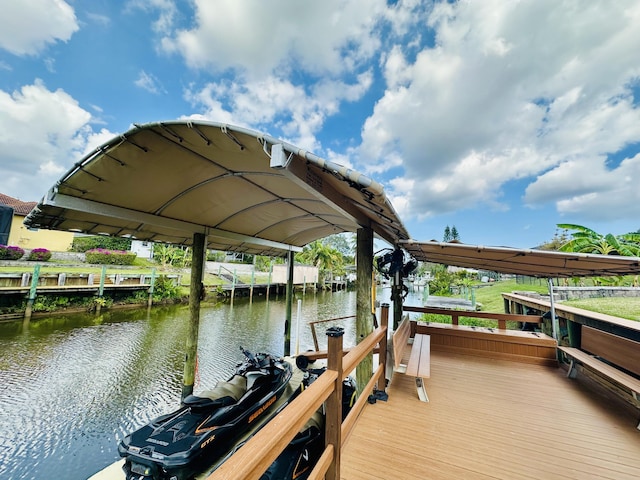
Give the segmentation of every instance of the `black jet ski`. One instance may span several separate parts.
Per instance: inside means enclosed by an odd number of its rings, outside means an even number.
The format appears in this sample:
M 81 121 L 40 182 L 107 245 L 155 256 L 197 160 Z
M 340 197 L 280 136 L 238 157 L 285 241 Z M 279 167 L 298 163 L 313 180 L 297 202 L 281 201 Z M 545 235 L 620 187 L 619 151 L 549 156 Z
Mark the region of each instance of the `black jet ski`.
M 260 480 L 306 480 L 325 449 L 325 414 L 322 406 L 307 422 L 285 449 L 262 476 Z M 343 380 L 342 420 L 344 420 L 355 403 L 357 390 L 355 380 L 349 376 Z M 305 371 L 305 376 L 303 380 L 303 387 L 307 387 L 325 371 L 326 367 L 316 369 L 308 368 L 308 363 L 304 357 L 296 357 L 296 365 Z
M 242 435 L 252 428 L 258 428 L 280 398 L 292 376 L 292 366 L 283 359 L 263 353 L 254 354 L 241 348 L 245 358 L 237 367 L 235 372 L 227 381 L 218 383 L 214 389 L 186 397 L 178 410 L 158 418 L 127 436 L 120 442 L 118 449 L 120 456 L 125 458 L 124 470 L 127 480 L 188 480 L 228 453 Z

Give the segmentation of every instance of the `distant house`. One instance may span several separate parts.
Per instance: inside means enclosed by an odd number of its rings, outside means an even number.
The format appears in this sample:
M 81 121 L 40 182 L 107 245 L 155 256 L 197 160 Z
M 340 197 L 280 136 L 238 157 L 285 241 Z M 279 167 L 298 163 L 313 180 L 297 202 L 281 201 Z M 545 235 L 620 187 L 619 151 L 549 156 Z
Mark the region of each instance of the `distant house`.
M 136 240 L 132 240 L 130 250 L 137 255 L 138 258 L 153 259 L 153 242 L 144 241 Z
M 13 208 L 13 216 L 9 231 L 7 245 L 18 246 L 24 249 L 45 248 L 51 251 L 60 252 L 68 251 L 72 244 L 74 236 L 73 232 L 67 232 L 51 230 L 44 230 L 27 228 L 23 223 L 24 219 L 28 214 L 37 204 L 37 202 L 24 202 L 15 198 L 0 193 L 0 205 Z

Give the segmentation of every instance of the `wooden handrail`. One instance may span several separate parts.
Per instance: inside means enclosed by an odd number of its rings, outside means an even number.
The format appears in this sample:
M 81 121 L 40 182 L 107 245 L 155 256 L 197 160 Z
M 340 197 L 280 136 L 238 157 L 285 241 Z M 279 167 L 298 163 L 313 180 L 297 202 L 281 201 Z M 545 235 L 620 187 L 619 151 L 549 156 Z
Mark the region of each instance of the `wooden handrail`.
M 343 371 L 345 372 L 345 376 L 351 373 L 355 368 L 379 342 L 384 335 L 386 335 L 387 330 L 386 326 L 381 326 L 376 329 L 364 339 L 355 347 L 350 350 L 343 358 Z
M 541 323 L 543 318 L 539 315 L 532 315 L 510 314 L 462 310 L 457 310 L 437 308 L 427 307 L 403 306 L 403 311 L 450 316 L 452 319 L 452 325 L 459 325 L 459 317 L 483 318 L 498 321 L 498 329 L 506 329 L 506 322 L 511 321 L 531 323 Z
M 309 475 L 308 480 L 325 480 L 325 475 L 332 461 L 334 453 L 333 445 L 329 444 L 325 449 L 318 461 Z
M 207 480 L 227 480 L 234 479 L 259 480 L 261 476 L 291 441 L 309 419 L 329 396 L 333 390 L 338 374 L 334 371 L 327 370 L 320 376 L 279 414 L 257 433 L 235 453 L 207 478 Z

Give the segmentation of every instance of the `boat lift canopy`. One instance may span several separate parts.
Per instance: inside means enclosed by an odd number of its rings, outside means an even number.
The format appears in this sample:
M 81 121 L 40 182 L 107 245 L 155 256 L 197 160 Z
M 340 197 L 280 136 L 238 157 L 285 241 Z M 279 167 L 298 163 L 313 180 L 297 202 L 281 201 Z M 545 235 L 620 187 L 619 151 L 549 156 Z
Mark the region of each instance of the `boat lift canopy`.
M 206 235 L 208 248 L 223 251 L 276 256 L 282 256 L 288 251 L 300 251 L 304 245 L 332 234 L 357 231 L 359 227 L 371 227 L 375 234 L 393 245 L 410 237 L 380 184 L 355 171 L 322 159 L 290 144 L 252 130 L 213 122 L 183 120 L 153 123 L 137 126 L 105 143 L 78 162 L 53 186 L 25 219 L 25 224 L 30 227 L 134 238 L 139 240 L 190 246 L 195 232 Z
M 495 272 L 546 278 L 562 278 L 627 275 L 636 275 L 640 273 L 640 258 L 611 255 L 588 254 L 502 247 L 477 246 L 453 242 L 419 242 L 410 240 L 400 242 L 400 246 L 418 260 L 422 261 Z

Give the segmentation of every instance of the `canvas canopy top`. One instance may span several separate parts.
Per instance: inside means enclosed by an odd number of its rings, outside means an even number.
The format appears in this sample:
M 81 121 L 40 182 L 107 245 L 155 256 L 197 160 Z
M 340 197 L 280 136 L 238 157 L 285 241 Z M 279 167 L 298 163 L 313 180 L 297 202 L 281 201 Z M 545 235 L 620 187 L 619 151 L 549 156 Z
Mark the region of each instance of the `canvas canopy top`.
M 124 237 L 180 245 L 191 245 L 194 232 L 206 234 L 209 249 L 277 256 L 332 234 L 357 231 L 359 227 L 370 226 L 376 235 L 392 244 L 410 237 L 379 183 L 355 171 L 323 159 L 287 143 L 248 129 L 204 121 L 170 121 L 137 126 L 105 143 L 80 161 L 56 183 L 26 218 L 25 224 L 34 228 L 45 228 Z

